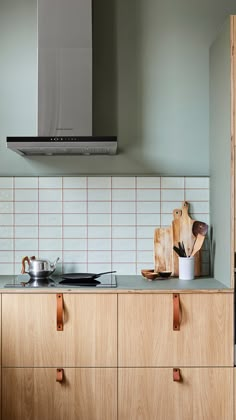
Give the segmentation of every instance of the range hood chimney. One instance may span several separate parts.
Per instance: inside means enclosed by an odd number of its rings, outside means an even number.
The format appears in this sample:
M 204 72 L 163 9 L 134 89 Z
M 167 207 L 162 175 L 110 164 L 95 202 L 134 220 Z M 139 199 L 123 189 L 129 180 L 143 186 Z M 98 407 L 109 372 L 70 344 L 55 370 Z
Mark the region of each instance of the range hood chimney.
M 36 137 L 7 137 L 7 147 L 22 155 L 28 156 L 37 155 L 62 155 L 117 154 L 117 140 L 116 136 L 106 137 L 92 137 L 92 0 L 38 0 L 37 20 L 38 32 L 38 46 L 37 50 L 38 78 L 37 130 Z

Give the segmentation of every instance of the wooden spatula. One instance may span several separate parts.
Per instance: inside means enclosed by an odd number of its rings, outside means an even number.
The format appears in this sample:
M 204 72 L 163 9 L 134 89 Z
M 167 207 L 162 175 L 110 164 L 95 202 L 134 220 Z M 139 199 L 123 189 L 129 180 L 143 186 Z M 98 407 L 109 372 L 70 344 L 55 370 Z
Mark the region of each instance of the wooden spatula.
M 206 237 L 200 234 L 198 234 L 196 240 L 194 244 L 193 249 L 191 253 L 190 257 L 193 257 L 201 248 L 203 244 L 205 238 Z

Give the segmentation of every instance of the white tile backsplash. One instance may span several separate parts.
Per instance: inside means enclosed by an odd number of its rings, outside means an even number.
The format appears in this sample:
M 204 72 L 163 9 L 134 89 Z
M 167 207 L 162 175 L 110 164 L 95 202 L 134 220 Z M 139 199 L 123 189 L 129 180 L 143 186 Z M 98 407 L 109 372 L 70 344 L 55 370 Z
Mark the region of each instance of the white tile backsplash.
M 186 197 L 185 199 L 190 202 L 193 201 L 209 201 L 209 190 L 205 189 L 201 190 L 195 189 L 189 189 L 187 190 L 186 191 Z
M 13 202 L 0 202 L 0 213 L 13 213 Z
M 154 267 L 153 243 L 154 231 L 157 227 L 172 225 L 174 208 L 181 208 L 184 199 L 190 201 L 190 213 L 192 218 L 209 223 L 209 177 L 172 177 L 126 176 L 78 177 L 0 177 L 0 273 L 19 274 L 21 260 L 24 255 L 33 255 L 54 260 L 59 256 L 61 260 L 58 265 L 57 272 L 89 271 L 94 272 L 116 270 L 120 274 L 139 274 L 141 268 L 150 268 Z M 202 262 L 204 273 L 209 269 L 209 244 L 205 241 Z
M 146 189 L 147 188 L 151 188 L 153 189 L 160 188 L 160 182 L 161 178 L 159 177 L 137 177 L 137 188 L 142 188 Z
M 87 211 L 87 203 L 84 201 L 72 201 L 66 202 L 67 201 L 63 202 L 63 213 L 86 213 Z
M 39 210 L 40 212 L 40 206 L 38 202 L 37 201 L 35 202 L 15 202 L 15 213 L 38 213 Z
M 190 189 L 196 188 L 201 189 L 209 189 L 210 179 L 207 177 L 186 177 L 185 180 L 185 188 L 187 189 L 191 188 Z
M 39 210 L 39 214 L 44 213 L 49 213 L 53 214 L 62 213 L 62 202 L 39 202 L 38 204 Z
M 90 202 L 90 201 L 86 204 L 88 204 L 88 213 L 94 214 L 107 213 L 111 213 L 111 203 L 110 201 L 98 202 L 94 201 Z
M 111 178 L 109 177 L 89 177 L 88 180 L 88 188 L 93 188 L 91 189 L 98 188 L 111 188 Z
M 136 224 L 136 215 L 131 213 L 125 214 L 118 214 L 116 213 L 112 215 L 112 225 L 115 226 L 132 226 Z
M 128 238 L 130 239 L 112 239 L 112 250 L 117 251 L 117 250 L 134 251 L 136 250 L 136 239 Z
M 13 189 L 0 189 L 0 201 L 12 201 L 13 199 Z
M 77 213 L 79 214 L 64 214 L 63 221 L 64 225 L 75 225 L 73 226 L 79 225 L 84 226 L 82 225 L 87 225 L 87 214 L 81 213 L 82 214 Z
M 27 227 L 36 225 L 37 227 L 38 223 L 39 216 L 36 212 L 36 214 L 15 214 L 14 216 L 15 222 L 15 226 L 20 226 L 22 225 Z M 42 216 L 41 214 L 40 216 Z
M 13 239 L 9 238 L 1 239 L 0 237 L 0 250 L 5 251 L 3 250 L 8 251 L 13 251 L 14 248 L 13 243 Z
M 62 238 L 62 227 L 60 226 L 40 226 L 39 229 L 39 233 L 38 231 L 39 238 Z
M 88 189 L 88 201 L 110 201 L 111 199 L 111 190 L 109 189 Z
M 127 238 L 133 238 L 133 240 L 136 236 L 136 227 L 134 226 L 112 226 L 112 238 L 116 238 L 119 239 L 119 238 L 123 239 Z
M 160 189 L 137 189 L 137 201 L 145 201 L 149 202 L 160 201 Z
M 16 189 L 15 192 L 15 197 L 14 195 L 15 201 L 27 201 L 25 202 L 32 201 L 38 201 L 38 189 Z
M 87 178 L 85 177 L 63 177 L 63 187 L 64 189 L 71 188 L 75 188 L 79 189 L 81 188 L 85 189 L 87 186 Z
M 14 261 L 14 252 L 12 251 L 0 251 L 0 262 L 8 263 L 9 262 L 13 263 Z
M 62 199 L 62 190 L 60 189 L 40 189 L 39 192 L 39 201 L 44 201 L 48 202 L 53 201 L 61 201 Z
M 61 250 L 62 248 L 62 239 L 58 238 L 39 238 L 39 250 L 42 251 L 47 250 L 45 251 L 57 250 Z
M 62 214 L 46 214 L 43 213 L 39 214 L 39 225 L 43 225 L 47 226 L 56 225 L 61 226 L 62 224 Z
M 88 263 L 110 263 L 111 259 L 111 251 L 103 251 L 97 250 L 95 251 L 88 251 Z
M 112 239 L 108 238 L 99 239 L 101 238 L 97 238 L 93 239 L 88 239 L 88 251 L 94 251 L 99 250 L 110 251 L 111 249 L 111 240 Z
M 112 177 L 112 188 L 120 189 L 127 188 L 135 188 L 135 177 Z
M 120 214 L 125 213 L 136 213 L 136 202 L 134 201 L 113 201 L 112 204 L 112 212 L 113 214 L 116 213 Z
M 135 189 L 112 189 L 112 201 L 135 201 Z
M 0 224 L 0 238 L 13 238 L 13 226 L 1 226 Z
M 160 203 L 159 201 L 147 202 L 143 201 L 139 201 L 138 203 L 137 201 L 137 213 L 146 213 L 151 214 L 156 213 L 160 213 Z
M 13 187 L 13 177 L 0 177 L 0 189 L 5 188 L 12 189 Z
M 90 226 L 95 225 L 93 226 L 110 225 L 111 223 L 111 214 L 88 214 L 88 225 Z
M 63 237 L 67 239 L 74 238 L 86 238 L 87 234 L 87 227 L 85 226 L 63 226 Z
M 19 189 L 38 189 L 39 185 L 39 181 L 38 177 L 31 177 L 33 178 L 27 177 L 16 177 L 14 183 L 15 189 L 21 188 Z M 1 189 L 1 184 L 0 187 Z
M 38 226 L 34 226 L 28 225 L 30 226 L 15 226 L 14 232 L 15 238 L 29 238 L 37 239 L 38 237 L 39 231 Z
M 63 201 L 75 202 L 76 201 L 84 201 L 84 203 L 87 199 L 87 193 L 85 189 L 70 189 L 66 190 L 66 188 L 63 192 Z
M 161 201 L 178 201 L 181 203 L 185 198 L 184 193 L 184 189 L 162 189 L 161 192 Z
M 162 178 L 161 187 L 163 189 L 168 189 L 179 188 L 184 189 L 184 177 L 164 177 Z
M 32 239 L 22 238 L 24 239 L 16 238 L 14 242 L 15 242 L 15 250 L 35 249 L 39 248 L 38 247 L 38 239 L 36 238 Z M 49 247 L 48 249 L 50 249 Z
M 87 251 L 64 251 L 63 258 L 64 262 L 71 263 L 86 263 L 87 261 Z
M 88 229 L 88 238 L 95 238 L 93 239 L 102 238 L 111 238 L 111 226 L 89 226 Z
M 46 188 L 47 189 L 54 189 L 56 188 L 61 189 L 62 187 L 62 177 L 39 177 L 39 188 L 42 189 Z
M 13 221 L 14 219 L 13 214 L 0 214 L 0 225 L 13 225 Z
M 137 225 L 140 226 L 144 225 L 145 226 L 153 225 L 158 226 L 160 223 L 160 214 L 137 214 Z
M 75 238 L 71 238 L 69 239 L 65 239 L 63 240 L 64 250 L 68 251 L 73 250 L 73 251 L 80 250 L 82 251 L 87 249 L 87 239 L 85 238 L 79 238 L 73 239 Z

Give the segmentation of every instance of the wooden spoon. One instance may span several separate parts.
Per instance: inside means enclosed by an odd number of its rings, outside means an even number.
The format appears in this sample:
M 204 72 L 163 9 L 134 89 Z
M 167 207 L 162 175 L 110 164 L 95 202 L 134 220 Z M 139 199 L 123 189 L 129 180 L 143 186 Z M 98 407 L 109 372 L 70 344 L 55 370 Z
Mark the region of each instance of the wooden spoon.
M 192 232 L 195 237 L 199 236 L 197 235 L 199 234 L 205 236 L 207 236 L 206 235 L 208 231 L 208 225 L 206 223 L 198 221 L 194 221 L 192 228 Z
M 192 232 L 193 234 L 196 238 L 192 251 L 190 256 L 192 257 L 193 256 L 200 250 L 202 246 L 206 235 L 208 231 L 208 226 L 206 223 L 198 221 L 194 221 L 192 228 Z
M 191 253 L 190 257 L 193 257 L 201 248 L 203 244 L 205 237 L 204 235 L 200 234 L 198 234 L 196 240 L 194 244 L 193 249 Z

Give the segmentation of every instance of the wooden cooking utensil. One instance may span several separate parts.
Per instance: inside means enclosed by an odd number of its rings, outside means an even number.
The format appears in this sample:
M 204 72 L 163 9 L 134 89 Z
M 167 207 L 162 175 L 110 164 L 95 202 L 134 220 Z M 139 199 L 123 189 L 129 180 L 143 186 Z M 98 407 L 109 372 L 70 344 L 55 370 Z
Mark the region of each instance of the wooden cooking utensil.
M 194 244 L 193 249 L 190 256 L 193 257 L 201 248 L 203 244 L 205 238 L 206 237 L 200 234 L 199 235 L 198 233 L 197 238 Z
M 202 246 L 206 235 L 208 231 L 208 226 L 206 223 L 198 221 L 194 221 L 192 228 L 192 231 L 194 235 L 196 238 L 191 254 L 191 256 L 194 256 L 198 250 L 200 250 Z
M 198 234 L 202 234 L 200 235 L 206 236 L 206 235 L 208 231 L 208 226 L 205 222 L 195 221 L 194 222 L 192 228 L 192 230 L 193 234 L 196 238 Z

